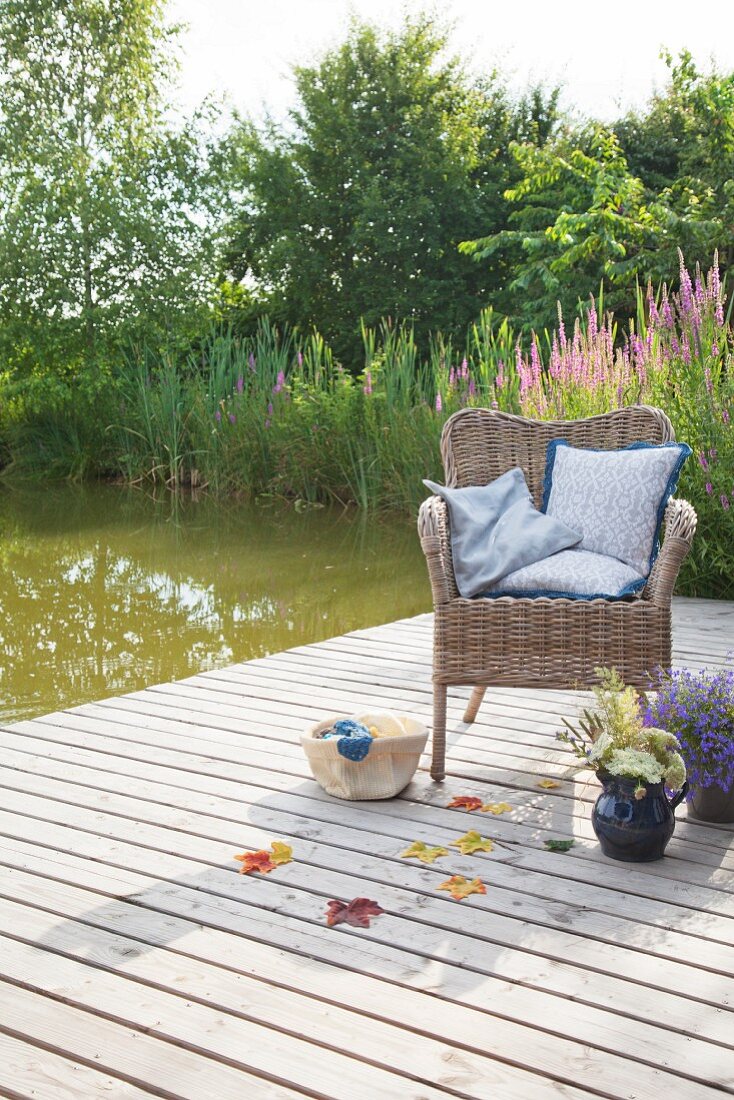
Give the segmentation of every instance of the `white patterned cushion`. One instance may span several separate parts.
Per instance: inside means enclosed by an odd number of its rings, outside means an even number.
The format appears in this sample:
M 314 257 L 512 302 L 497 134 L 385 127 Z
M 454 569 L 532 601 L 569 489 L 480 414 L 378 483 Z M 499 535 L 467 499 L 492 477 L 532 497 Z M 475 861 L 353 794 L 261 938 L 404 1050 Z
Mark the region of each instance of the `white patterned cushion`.
M 619 598 L 638 591 L 645 585 L 645 578 L 629 566 L 615 558 L 579 549 L 567 549 L 517 570 L 490 587 L 486 594 L 494 597 L 502 595 L 527 596 L 549 596 L 587 599 L 597 597 Z
M 543 511 L 583 534 L 578 549 L 614 557 L 625 563 L 643 577 L 648 576 L 657 554 L 659 532 L 668 500 L 675 490 L 682 465 L 692 450 L 684 443 L 672 443 L 659 446 L 636 444 L 622 450 L 602 451 L 572 448 L 565 440 L 552 440 L 548 447 Z

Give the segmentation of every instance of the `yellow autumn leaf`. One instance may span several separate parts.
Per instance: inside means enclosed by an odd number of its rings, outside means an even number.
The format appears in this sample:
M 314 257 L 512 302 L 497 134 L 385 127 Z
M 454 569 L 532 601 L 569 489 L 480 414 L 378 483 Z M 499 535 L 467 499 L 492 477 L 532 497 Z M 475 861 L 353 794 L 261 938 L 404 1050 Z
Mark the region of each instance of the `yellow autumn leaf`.
M 412 843 L 410 847 L 400 854 L 404 858 L 415 858 L 427 864 L 433 863 L 438 857 L 448 854 L 448 849 L 440 846 L 428 847 L 425 842 L 416 841 Z
M 493 842 L 487 838 L 482 838 L 477 831 L 472 830 L 456 840 L 450 842 L 451 846 L 457 846 L 463 855 L 467 855 L 479 851 L 491 852 L 493 849 Z
M 483 812 L 498 815 L 511 811 L 513 808 L 508 802 L 501 802 L 499 803 L 490 803 L 484 804 L 481 808 Z
M 455 900 L 461 900 L 472 894 L 486 894 L 486 887 L 478 877 L 468 881 L 464 876 L 458 875 L 454 875 L 445 882 L 438 886 L 438 890 L 447 890 Z
M 544 778 L 537 781 L 536 786 L 546 789 L 552 789 L 557 788 L 561 786 L 560 782 L 556 780 L 548 778 Z
M 272 850 L 271 859 L 272 863 L 276 865 L 280 865 L 288 863 L 292 861 L 292 847 L 284 842 L 280 841 L 273 841 L 271 845 Z

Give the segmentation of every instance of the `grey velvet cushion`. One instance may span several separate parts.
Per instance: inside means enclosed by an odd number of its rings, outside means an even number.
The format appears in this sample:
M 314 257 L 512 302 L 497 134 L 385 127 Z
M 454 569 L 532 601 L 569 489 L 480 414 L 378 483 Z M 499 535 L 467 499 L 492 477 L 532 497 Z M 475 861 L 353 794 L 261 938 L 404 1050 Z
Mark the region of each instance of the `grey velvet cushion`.
M 508 574 L 557 552 L 578 544 L 582 536 L 561 521 L 538 511 L 534 506 L 522 470 L 517 466 L 484 487 L 449 488 L 424 479 L 426 486 L 446 501 L 449 513 L 454 574 L 461 597 L 470 598 L 485 591 Z

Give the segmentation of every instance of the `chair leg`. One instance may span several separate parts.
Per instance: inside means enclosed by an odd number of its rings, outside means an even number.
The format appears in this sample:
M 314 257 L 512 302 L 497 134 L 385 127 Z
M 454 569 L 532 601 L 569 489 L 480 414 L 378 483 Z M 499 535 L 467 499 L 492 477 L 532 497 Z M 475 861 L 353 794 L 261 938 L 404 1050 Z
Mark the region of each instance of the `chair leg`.
M 479 685 L 474 687 L 472 694 L 464 714 L 463 721 L 468 724 L 473 723 L 476 718 L 479 708 L 483 700 L 486 690 L 486 686 Z
M 445 776 L 446 711 L 447 701 L 447 686 L 440 684 L 434 684 L 433 709 L 432 754 L 431 775 L 434 781 L 441 782 Z

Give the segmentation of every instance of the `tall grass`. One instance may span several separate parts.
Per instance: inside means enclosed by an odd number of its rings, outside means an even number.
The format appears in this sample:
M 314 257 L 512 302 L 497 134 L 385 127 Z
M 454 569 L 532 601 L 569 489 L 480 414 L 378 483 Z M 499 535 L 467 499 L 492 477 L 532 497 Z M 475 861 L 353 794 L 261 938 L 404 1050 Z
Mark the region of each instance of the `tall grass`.
M 173 488 L 202 485 L 215 494 L 269 495 L 309 503 L 334 501 L 363 508 L 414 511 L 425 494 L 422 477 L 442 478 L 438 443 L 446 418 L 464 405 L 490 406 L 541 418 L 574 418 L 639 401 L 659 405 L 672 417 L 677 436 L 690 444 L 696 453 L 685 471 L 681 489 L 700 511 L 699 535 L 684 578 L 690 593 L 734 596 L 734 341 L 715 262 L 705 279 L 698 270 L 691 277 L 681 261 L 679 290 L 639 291 L 636 322 L 620 333 L 612 316 L 599 314 L 593 301 L 567 334 L 562 317 L 556 330 L 533 338 L 524 352 L 509 324 L 485 309 L 459 346 L 437 333 L 426 348 L 418 348 L 410 325 L 387 322 L 362 330 L 364 366 L 358 377 L 345 372 L 320 334 L 281 331 L 265 320 L 250 339 L 214 330 L 184 365 L 164 356 L 130 352 L 115 374 L 79 390 L 71 383 L 40 384 L 15 394 L 0 407 L 0 447 L 11 457 L 10 469 L 76 476 L 115 475 L 130 481 L 161 481 Z

